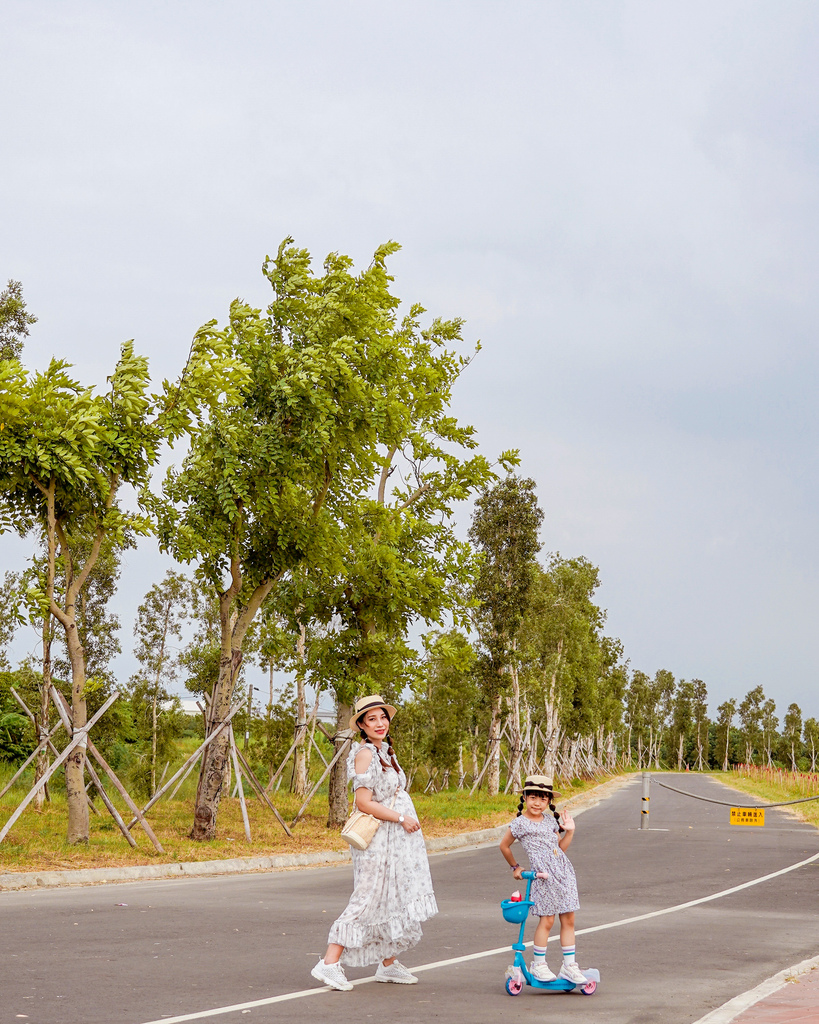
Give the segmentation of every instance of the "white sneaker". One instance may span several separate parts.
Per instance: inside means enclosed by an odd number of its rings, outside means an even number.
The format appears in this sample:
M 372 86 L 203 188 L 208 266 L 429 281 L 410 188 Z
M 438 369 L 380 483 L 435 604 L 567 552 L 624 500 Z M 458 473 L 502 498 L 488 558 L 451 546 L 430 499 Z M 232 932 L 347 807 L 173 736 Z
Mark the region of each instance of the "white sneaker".
M 530 968 L 530 972 L 535 979 L 542 982 L 547 982 L 555 980 L 556 976 L 549 968 L 545 961 L 540 963 L 533 961 Z
M 397 960 L 388 966 L 379 962 L 375 975 L 375 980 L 379 982 L 405 984 L 414 984 L 418 982 L 417 977 L 413 976 L 409 970 Z
M 340 963 L 327 964 L 321 958 L 311 971 L 311 976 L 333 989 L 341 991 L 348 991 L 353 989 L 353 985 L 348 980 Z
M 588 980 L 582 972 L 576 962 L 567 964 L 564 962 L 559 971 L 558 978 L 570 981 L 576 985 L 585 985 Z

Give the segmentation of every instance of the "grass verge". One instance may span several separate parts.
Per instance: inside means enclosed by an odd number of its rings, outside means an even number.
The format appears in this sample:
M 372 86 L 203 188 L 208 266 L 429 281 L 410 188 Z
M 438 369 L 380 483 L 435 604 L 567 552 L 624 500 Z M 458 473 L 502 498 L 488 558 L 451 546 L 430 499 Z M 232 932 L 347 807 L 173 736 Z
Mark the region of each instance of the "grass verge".
M 713 777 L 739 791 L 760 800 L 775 803 L 803 798 L 815 795 L 818 798 L 814 801 L 779 808 L 800 820 L 819 827 L 819 779 L 816 775 L 788 772 L 754 766 L 742 766 L 726 773 L 718 772 L 711 773 Z
M 187 837 L 192 823 L 192 798 L 159 801 L 147 814 L 149 823 L 166 851 L 163 855 L 156 851 L 139 824 L 131 831 L 138 847 L 131 848 L 100 801 L 96 801 L 100 814 L 91 816 L 89 844 L 70 846 L 65 842 L 67 814 L 64 794 L 56 792 L 40 813 L 29 806 L 0 846 L 0 872 L 18 872 L 128 866 L 347 850 L 336 829 L 326 828 L 326 792 L 317 794 L 305 815 L 293 829 L 293 838 L 287 837 L 268 808 L 255 798 L 247 797 L 252 841 L 245 839 L 239 800 L 227 797 L 220 802 L 217 839 L 209 842 L 196 842 Z M 455 835 L 501 825 L 511 820 L 516 813 L 518 796 L 512 794 L 495 796 L 451 790 L 433 794 L 411 794 L 425 835 L 430 838 Z M 290 794 L 277 792 L 271 798 L 287 824 L 295 817 L 302 800 Z M 0 826 L 5 822 L 25 795 L 25 789 L 14 789 L 0 801 Z M 561 802 L 597 786 L 594 779 L 561 786 Z M 131 817 L 118 798 L 114 802 L 127 823 Z

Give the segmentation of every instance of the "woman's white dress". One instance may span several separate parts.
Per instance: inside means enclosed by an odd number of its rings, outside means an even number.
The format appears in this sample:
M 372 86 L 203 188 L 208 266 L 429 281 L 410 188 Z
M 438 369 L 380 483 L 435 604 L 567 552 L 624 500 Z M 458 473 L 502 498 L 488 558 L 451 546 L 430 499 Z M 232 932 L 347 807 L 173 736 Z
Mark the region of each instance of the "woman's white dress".
M 383 821 L 365 851 L 352 850 L 355 889 L 346 908 L 331 927 L 328 942 L 344 946 L 341 963 L 351 966 L 366 966 L 397 955 L 416 945 L 422 936 L 421 922 L 438 913 L 422 831 L 408 834 L 400 823 Z M 403 769 L 398 774 L 390 764 L 385 750 L 382 762 L 374 745 L 368 743 L 354 746 L 347 760 L 348 777 L 354 790 L 363 787 L 371 791 L 376 802 L 389 806 L 397 791 L 394 809 L 401 815 L 418 819 L 407 789 Z M 365 746 L 374 752 L 370 765 L 362 775 L 355 772 L 355 757 Z M 389 765 L 386 771 L 382 770 L 382 763 Z

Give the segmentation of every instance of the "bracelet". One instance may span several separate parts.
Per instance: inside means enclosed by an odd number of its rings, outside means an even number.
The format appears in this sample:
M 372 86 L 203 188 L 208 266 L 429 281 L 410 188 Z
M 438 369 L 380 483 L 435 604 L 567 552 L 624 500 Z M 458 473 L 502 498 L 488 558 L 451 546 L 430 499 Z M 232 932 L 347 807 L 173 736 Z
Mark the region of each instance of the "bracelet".
M 515 865 L 511 865 L 511 869 L 513 872 L 521 867 L 518 863 L 513 864 Z

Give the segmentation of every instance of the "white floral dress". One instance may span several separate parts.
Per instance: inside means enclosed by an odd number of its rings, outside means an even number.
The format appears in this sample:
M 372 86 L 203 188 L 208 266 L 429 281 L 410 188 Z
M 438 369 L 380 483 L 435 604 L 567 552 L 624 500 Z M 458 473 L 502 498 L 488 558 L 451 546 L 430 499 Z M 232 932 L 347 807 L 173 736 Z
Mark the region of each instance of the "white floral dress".
M 438 909 L 433 890 L 424 840 L 421 830 L 409 834 L 399 822 L 382 821 L 367 849 L 362 851 L 352 849 L 354 889 L 348 905 L 331 927 L 328 942 L 344 946 L 341 962 L 350 966 L 365 966 L 395 956 L 415 946 L 422 936 L 421 923 L 436 914 Z M 363 787 L 371 791 L 376 802 L 389 806 L 396 795 L 394 809 L 400 814 L 418 819 L 415 809 L 406 788 L 406 778 L 402 769 L 398 774 L 389 763 L 385 750 L 382 761 L 374 744 L 355 745 L 347 760 L 348 777 L 354 790 Z M 364 773 L 356 774 L 354 760 L 364 745 L 373 751 L 372 761 Z M 382 763 L 389 767 L 382 771 Z
M 520 815 L 511 822 L 510 829 L 514 838 L 521 842 L 527 854 L 532 870 L 547 872 L 548 879 L 534 879 L 529 896 L 534 901 L 530 911 L 531 915 L 540 917 L 576 911 L 580 906 L 575 873 L 572 864 L 558 844 L 559 832 L 557 821 L 551 816 L 544 816 L 540 822 Z

